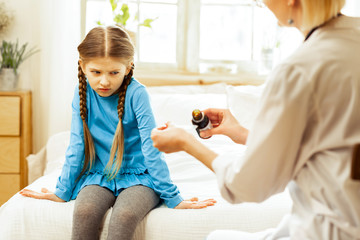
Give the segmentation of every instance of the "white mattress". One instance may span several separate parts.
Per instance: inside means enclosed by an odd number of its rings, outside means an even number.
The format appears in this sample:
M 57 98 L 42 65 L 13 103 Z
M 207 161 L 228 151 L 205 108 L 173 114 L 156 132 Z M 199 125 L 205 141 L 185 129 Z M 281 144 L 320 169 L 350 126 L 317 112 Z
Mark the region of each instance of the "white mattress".
M 198 196 L 200 200 L 211 198 L 218 200 L 216 205 L 204 209 L 190 210 L 184 210 L 170 209 L 162 205 L 150 212 L 136 229 L 134 240 L 204 240 L 210 231 L 218 229 L 229 229 L 254 232 L 276 227 L 284 215 L 290 212 L 291 200 L 287 192 L 276 195 L 262 203 L 247 203 L 232 205 L 226 202 L 220 195 L 217 185 L 215 175 L 203 165 L 185 153 L 181 152 L 165 155 L 171 173 L 171 177 L 185 199 Z M 16 194 L 0 208 L 0 239 L 27 239 L 31 240 L 46 239 L 71 239 L 72 216 L 74 201 L 63 203 L 57 203 L 45 200 L 38 200 L 24 197 Z M 192 93 L 188 95 L 191 99 L 187 99 L 186 93 L 182 92 L 180 98 L 176 98 L 176 94 L 168 95 L 166 89 L 161 88 L 166 94 L 155 92 L 159 89 L 150 89 L 150 93 L 153 93 L 153 102 L 154 110 L 157 120 L 171 118 L 168 107 L 164 107 L 164 103 L 173 106 L 174 115 L 181 108 L 187 107 L 190 109 L 180 110 L 190 114 L 195 101 L 202 109 L 208 105 L 215 105 L 219 107 L 226 107 L 226 91 L 219 91 L 219 86 L 215 86 L 216 93 L 203 93 L 198 96 L 202 98 L 194 99 L 196 95 Z M 44 175 L 31 184 L 27 188 L 39 191 L 43 187 L 54 190 L 65 157 L 65 150 L 68 143 L 68 131 L 51 137 L 46 147 L 46 166 L 38 166 L 45 170 Z M 201 140 L 206 145 L 218 152 L 227 151 L 233 151 L 235 155 L 242 155 L 247 147 L 236 145 L 224 136 L 215 136 L 207 140 Z M 186 123 L 187 119 L 184 112 L 183 120 L 181 115 L 176 115 L 175 124 L 177 120 L 189 131 L 196 135 L 194 130 Z M 108 222 L 110 218 L 110 209 L 105 218 L 101 239 L 106 239 Z M 37 166 L 36 162 L 30 166 Z M 210 98 L 204 99 L 207 94 Z M 178 100 L 172 102 L 172 98 Z M 185 102 L 190 104 L 186 107 Z

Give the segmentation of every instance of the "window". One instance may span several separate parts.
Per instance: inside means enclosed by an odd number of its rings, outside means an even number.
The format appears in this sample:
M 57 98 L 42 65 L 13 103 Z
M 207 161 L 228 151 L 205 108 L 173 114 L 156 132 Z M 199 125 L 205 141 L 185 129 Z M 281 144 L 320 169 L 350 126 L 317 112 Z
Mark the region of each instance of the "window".
M 128 30 L 136 32 L 136 63 L 137 67 L 178 72 L 230 75 L 236 75 L 244 72 L 261 73 L 267 73 L 277 61 L 294 50 L 294 41 L 300 43 L 303 38 L 296 30 L 284 29 L 277 26 L 276 19 L 268 9 L 257 7 L 253 0 L 128 0 L 126 1 L 119 1 L 119 5 L 126 3 L 129 7 L 130 18 L 126 26 Z M 110 0 L 86 0 L 86 32 L 97 25 L 97 20 L 107 24 L 114 24 Z M 156 19 L 151 23 L 151 28 L 142 27 L 138 24 L 148 18 Z M 287 46 L 282 40 L 292 38 L 292 46 Z

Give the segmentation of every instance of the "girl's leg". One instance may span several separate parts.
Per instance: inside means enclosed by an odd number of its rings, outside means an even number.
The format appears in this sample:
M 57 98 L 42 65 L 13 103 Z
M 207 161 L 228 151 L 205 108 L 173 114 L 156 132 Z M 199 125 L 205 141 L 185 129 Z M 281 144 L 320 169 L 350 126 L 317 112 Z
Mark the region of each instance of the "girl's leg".
M 115 202 L 110 220 L 109 227 L 108 240 L 122 239 L 123 240 L 132 240 L 137 224 L 145 217 L 147 213 L 151 210 L 159 203 L 160 199 L 152 189 L 141 185 L 136 185 L 123 190 L 117 198 Z
M 72 240 L 76 240 L 85 239 L 83 240 L 99 239 L 101 226 L 103 218 L 108 209 L 113 205 L 115 201 L 115 197 L 111 191 L 105 188 L 101 187 L 97 185 L 89 185 L 82 189 L 79 193 L 76 199 L 75 204 L 73 216 L 72 236 Z

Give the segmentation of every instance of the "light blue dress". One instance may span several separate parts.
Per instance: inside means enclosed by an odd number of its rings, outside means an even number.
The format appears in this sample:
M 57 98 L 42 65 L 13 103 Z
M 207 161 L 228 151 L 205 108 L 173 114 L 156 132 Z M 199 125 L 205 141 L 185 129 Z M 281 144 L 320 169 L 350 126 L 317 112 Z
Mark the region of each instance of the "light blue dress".
M 136 185 L 143 185 L 152 188 L 166 204 L 170 208 L 174 208 L 183 200 L 177 187 L 172 182 L 169 175 L 169 170 L 165 161 L 163 154 L 153 147 L 153 143 L 150 137 L 151 131 L 156 125 L 150 104 L 149 97 L 145 87 L 133 78 L 127 89 L 125 101 L 125 106 L 123 118 L 124 140 L 124 154 L 121 168 L 115 179 L 109 181 L 107 176 L 104 172 L 106 166 L 108 162 L 114 134 L 119 120 L 117 112 L 118 95 L 106 97 L 100 97 L 87 83 L 87 104 L 88 114 L 87 123 L 93 139 L 95 148 L 96 156 L 95 163 L 89 173 L 87 171 L 80 179 L 76 180 L 82 169 L 84 158 L 84 149 L 83 126 L 80 112 L 78 87 L 76 88 L 72 104 L 72 118 L 70 144 L 66 152 L 66 159 L 56 186 L 55 194 L 62 199 L 66 201 L 75 199 L 81 189 L 88 185 L 98 185 L 107 188 L 113 192 L 115 196 L 119 195 L 123 189 Z

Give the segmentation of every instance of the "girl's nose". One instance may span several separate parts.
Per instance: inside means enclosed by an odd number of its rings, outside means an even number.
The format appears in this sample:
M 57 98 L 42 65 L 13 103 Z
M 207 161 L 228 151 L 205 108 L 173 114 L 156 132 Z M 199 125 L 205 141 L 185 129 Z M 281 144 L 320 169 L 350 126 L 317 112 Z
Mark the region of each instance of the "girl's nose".
M 105 74 L 101 77 L 100 81 L 100 85 L 106 87 L 110 85 L 110 82 Z

